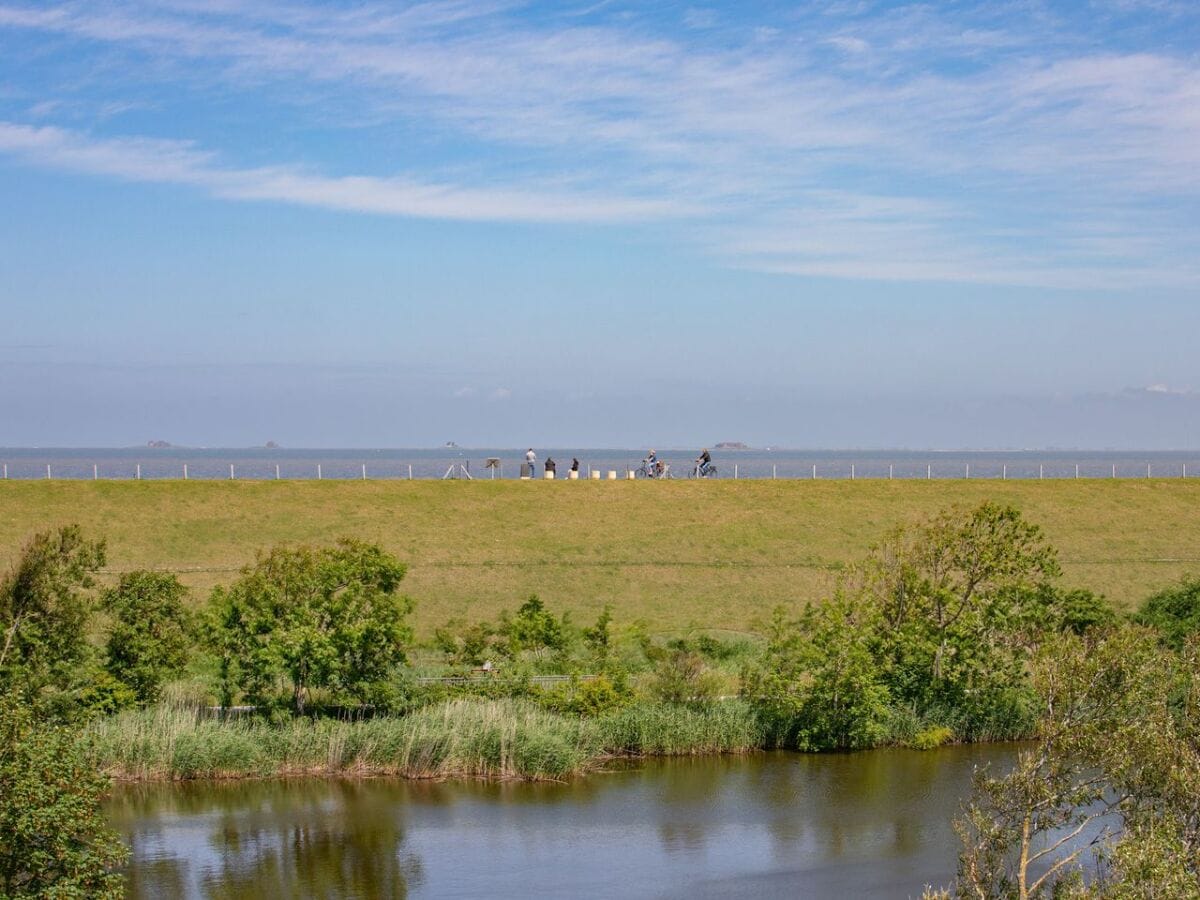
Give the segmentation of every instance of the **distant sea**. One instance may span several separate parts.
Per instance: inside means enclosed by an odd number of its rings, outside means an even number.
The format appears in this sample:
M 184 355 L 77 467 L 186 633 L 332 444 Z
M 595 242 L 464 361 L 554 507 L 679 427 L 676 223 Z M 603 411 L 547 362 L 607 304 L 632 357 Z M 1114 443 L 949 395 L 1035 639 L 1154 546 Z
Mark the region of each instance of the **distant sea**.
M 133 448 L 0 448 L 0 462 L 10 479 L 66 479 L 169 479 L 188 478 L 265 480 L 317 478 L 336 479 L 370 478 L 379 479 L 463 477 L 465 471 L 475 478 L 518 478 L 525 448 L 331 449 L 137 447 Z M 711 449 L 720 478 L 767 478 L 812 479 L 829 479 L 868 478 L 1039 478 L 1108 477 L 1200 477 L 1200 451 L 1088 451 L 1084 450 L 954 451 L 888 450 Z M 577 457 L 584 477 L 589 469 L 625 471 L 638 468 L 647 450 L 537 447 L 539 473 L 548 455 L 556 461 L 561 478 Z M 659 457 L 670 464 L 674 477 L 686 477 L 700 448 L 684 450 L 659 449 Z M 499 468 L 491 471 L 484 466 L 488 457 L 500 460 Z

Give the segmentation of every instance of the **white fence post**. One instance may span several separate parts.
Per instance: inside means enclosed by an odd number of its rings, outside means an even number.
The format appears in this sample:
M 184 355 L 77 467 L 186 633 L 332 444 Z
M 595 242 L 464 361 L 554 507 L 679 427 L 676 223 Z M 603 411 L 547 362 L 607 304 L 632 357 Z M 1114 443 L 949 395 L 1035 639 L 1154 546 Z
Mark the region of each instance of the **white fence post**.
M 188 474 L 188 466 L 185 462 L 183 465 L 183 476 L 184 480 L 188 480 L 189 475 Z
M 1147 462 L 1147 478 L 1151 478 L 1151 464 Z
M 1039 464 L 1039 480 L 1042 480 L 1044 476 L 1044 464 Z
M 772 477 L 773 481 L 777 477 L 776 470 L 776 465 L 773 464 L 772 469 Z
M 275 476 L 276 480 L 280 480 L 280 468 L 279 464 L 275 464 Z
M 813 463 L 812 468 L 812 479 L 815 480 L 817 479 L 817 465 Z
M 47 464 L 46 469 L 46 476 L 47 480 L 51 480 L 51 468 L 50 464 Z
M 235 475 L 234 466 L 231 462 L 229 469 L 230 469 L 230 480 L 235 480 Z
M 93 480 L 98 480 L 98 465 L 94 463 L 93 468 Z
M 141 472 L 140 463 L 136 465 L 136 479 L 141 481 Z
M 362 479 L 365 480 L 367 479 L 366 467 L 364 462 L 364 464 L 362 464 Z
M 1002 480 L 1006 480 L 1007 476 L 1007 466 L 1003 464 L 1002 469 Z
M 1074 476 L 1077 480 L 1079 477 L 1079 463 L 1075 464 L 1075 476 Z
M 737 480 L 738 476 L 738 467 L 736 463 L 735 462 L 734 471 L 734 479 Z
M 412 466 L 411 464 L 408 464 L 408 480 L 412 480 L 413 477 Z
M 6 462 L 3 466 L 3 479 L 6 480 L 8 479 L 8 468 Z
M 322 479 L 322 474 L 321 465 L 317 463 L 317 479 L 320 480 Z
M 927 464 L 927 480 L 931 480 L 931 464 Z
M 1115 462 L 1112 466 L 1112 478 L 1116 478 L 1117 477 L 1116 472 L 1116 467 Z
M 856 473 L 855 466 L 852 462 L 850 472 L 850 479 L 855 481 Z
M 965 469 L 965 478 L 969 480 L 970 474 L 970 468 L 969 463 L 967 463 Z
M 893 464 L 889 464 L 889 473 L 888 477 L 891 481 L 893 477 Z

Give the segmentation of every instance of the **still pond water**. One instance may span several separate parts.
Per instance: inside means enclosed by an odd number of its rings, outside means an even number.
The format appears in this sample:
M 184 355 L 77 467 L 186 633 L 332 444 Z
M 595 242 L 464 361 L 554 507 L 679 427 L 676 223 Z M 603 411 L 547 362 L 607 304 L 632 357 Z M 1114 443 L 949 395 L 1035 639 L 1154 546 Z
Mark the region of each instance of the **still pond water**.
M 1005 771 L 1016 755 L 1014 746 L 951 747 L 933 752 L 890 750 L 841 755 L 760 754 L 744 757 L 657 760 L 559 784 L 400 781 L 388 779 L 242 782 L 122 787 L 109 802 L 108 814 L 134 850 L 128 876 L 131 897 L 152 898 L 452 897 L 457 898 L 559 897 L 749 898 L 772 897 L 918 897 L 925 884 L 947 884 L 953 878 L 957 846 L 951 825 L 977 765 Z

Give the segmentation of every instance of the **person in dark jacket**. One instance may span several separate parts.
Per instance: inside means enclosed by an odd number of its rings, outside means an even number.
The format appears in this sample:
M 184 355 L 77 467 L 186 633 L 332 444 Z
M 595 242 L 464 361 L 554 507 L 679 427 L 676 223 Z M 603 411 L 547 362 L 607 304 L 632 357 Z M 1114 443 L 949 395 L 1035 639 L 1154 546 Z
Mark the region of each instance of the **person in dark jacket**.
M 548 456 L 544 464 L 546 473 L 552 473 L 552 474 L 556 473 L 556 463 L 552 458 Z

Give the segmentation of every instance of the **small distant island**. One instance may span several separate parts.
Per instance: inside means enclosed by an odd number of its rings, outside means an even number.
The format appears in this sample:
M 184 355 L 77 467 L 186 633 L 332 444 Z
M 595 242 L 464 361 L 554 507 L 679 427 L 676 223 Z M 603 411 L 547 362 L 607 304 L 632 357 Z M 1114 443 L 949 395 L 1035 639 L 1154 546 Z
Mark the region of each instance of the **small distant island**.
M 264 445 L 264 449 L 279 449 L 280 445 L 276 442 L 272 440 L 268 440 Z
M 168 449 L 173 447 L 173 444 L 167 441 L 161 440 L 148 440 L 146 447 L 154 449 Z
M 718 442 L 714 445 L 714 449 L 721 450 L 747 450 L 751 449 L 748 445 L 742 442 L 732 441 Z

